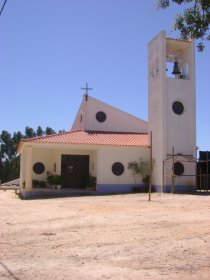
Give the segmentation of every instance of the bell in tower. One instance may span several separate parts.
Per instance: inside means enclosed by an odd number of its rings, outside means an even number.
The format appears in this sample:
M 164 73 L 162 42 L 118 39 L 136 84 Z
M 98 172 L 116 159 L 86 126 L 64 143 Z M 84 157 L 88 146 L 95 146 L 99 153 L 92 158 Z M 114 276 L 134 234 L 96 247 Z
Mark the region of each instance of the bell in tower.
M 179 70 L 178 62 L 176 58 L 174 64 L 173 68 L 173 70 L 172 74 L 176 75 L 180 75 L 181 73 Z

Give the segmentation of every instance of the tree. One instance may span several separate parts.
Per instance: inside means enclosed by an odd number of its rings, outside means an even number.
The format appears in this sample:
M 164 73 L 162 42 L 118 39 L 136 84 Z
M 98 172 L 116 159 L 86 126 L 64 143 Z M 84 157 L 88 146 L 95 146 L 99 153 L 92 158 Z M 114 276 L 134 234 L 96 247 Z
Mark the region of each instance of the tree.
M 141 158 L 140 157 L 138 161 L 133 161 L 128 163 L 128 169 L 130 169 L 134 178 L 136 184 L 136 177 L 140 177 L 144 180 L 148 175 L 149 177 L 150 167 L 149 161 Z
M 44 133 L 41 127 L 42 126 L 38 126 L 37 130 L 36 131 L 37 136 L 40 136 L 38 137 L 43 136 Z
M 128 164 L 128 168 L 131 172 L 133 177 L 134 177 L 135 183 L 136 185 L 136 179 L 137 177 L 141 178 L 143 183 L 144 183 L 146 193 L 147 192 L 149 191 L 149 182 L 151 173 L 150 168 L 150 163 L 149 161 L 142 158 L 139 158 L 139 160 L 130 162 Z M 153 158 L 152 163 L 152 170 L 155 163 L 155 161 Z
M 133 162 L 129 162 L 128 165 L 128 169 L 130 169 L 133 177 L 134 177 L 135 185 L 136 183 L 136 178 L 139 174 L 139 165 L 137 161 L 131 161 Z
M 25 138 L 31 138 L 36 137 L 36 133 L 33 128 L 31 128 L 27 126 L 26 128 L 25 126 Z
M 1 157 L 4 161 L 5 160 L 10 157 L 11 151 L 11 134 L 5 130 L 3 130 L 0 137 L 1 145 Z
M 5 130 L 3 130 L 0 136 L 0 145 L 1 143 L 0 150 L 0 178 L 2 182 L 6 182 L 15 179 L 19 177 L 20 165 L 20 159 L 18 154 L 17 153 L 17 147 L 20 140 L 24 136 L 19 131 L 14 133 L 13 136 L 8 132 Z
M 56 133 L 52 128 L 48 127 L 47 127 L 45 131 L 45 134 L 48 135 L 55 134 Z
M 162 9 L 168 8 L 172 2 L 180 5 L 184 4 L 185 8 L 183 14 L 178 14 L 175 19 L 174 29 L 180 31 L 181 39 L 187 40 L 185 39 L 191 38 L 200 40 L 197 46 L 198 50 L 202 52 L 205 47 L 203 43 L 204 40 L 210 40 L 210 35 L 209 31 L 210 25 L 210 0 L 158 0 L 158 7 Z
M 1 132 L 0 137 L 0 179 L 2 183 L 10 181 L 18 178 L 19 177 L 20 169 L 20 157 L 18 153 L 17 152 L 17 148 L 19 143 L 21 139 L 32 138 L 32 137 L 48 135 L 57 133 L 51 128 L 47 127 L 45 131 L 43 131 L 40 125 L 36 130 L 28 126 L 25 129 L 25 134 L 22 134 L 20 131 L 16 132 L 14 132 L 12 136 L 8 131 L 4 130 Z

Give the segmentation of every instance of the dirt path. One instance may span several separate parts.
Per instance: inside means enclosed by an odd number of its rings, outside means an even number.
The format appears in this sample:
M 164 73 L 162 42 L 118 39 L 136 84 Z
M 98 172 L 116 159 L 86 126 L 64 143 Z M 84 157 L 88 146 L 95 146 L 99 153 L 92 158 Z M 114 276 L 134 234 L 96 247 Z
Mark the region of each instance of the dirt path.
M 66 198 L 31 200 L 21 200 L 11 191 L 4 192 L 0 191 L 0 279 L 32 280 L 36 279 L 40 280 L 51 279 L 61 280 L 72 279 L 90 280 L 95 279 L 122 279 L 141 280 L 149 279 L 168 280 L 179 279 L 186 280 L 199 279 L 210 279 L 210 196 L 176 195 L 166 194 L 162 195 L 154 194 L 150 203 L 146 194 L 128 194 L 130 195 L 71 197 Z

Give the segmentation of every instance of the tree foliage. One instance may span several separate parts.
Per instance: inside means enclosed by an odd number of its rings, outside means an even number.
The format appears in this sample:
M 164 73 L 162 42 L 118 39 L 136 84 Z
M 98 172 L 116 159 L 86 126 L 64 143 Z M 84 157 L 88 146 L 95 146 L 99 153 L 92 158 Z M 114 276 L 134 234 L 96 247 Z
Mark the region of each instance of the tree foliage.
M 20 157 L 18 153 L 17 152 L 17 148 L 19 143 L 21 139 L 25 139 L 39 136 L 38 137 L 57 133 L 52 129 L 53 128 L 47 127 L 44 131 L 40 126 L 35 130 L 27 126 L 25 129 L 25 133 L 23 135 L 20 131 L 16 132 L 14 132 L 12 136 L 8 131 L 4 130 L 1 132 L 0 137 L 0 179 L 2 183 L 19 178 L 20 168 Z
M 175 3 L 179 5 L 185 4 L 183 14 L 178 14 L 175 19 L 174 29 L 180 31 L 181 39 L 186 39 L 190 38 L 197 39 L 199 40 L 198 46 L 197 44 L 198 51 L 203 51 L 205 47 L 203 41 L 206 40 L 210 40 L 210 35 L 209 31 L 210 23 L 210 0 L 159 0 L 158 3 L 159 8 L 164 9 L 169 7 L 171 3 Z
M 139 160 L 130 162 L 128 164 L 128 169 L 131 170 L 132 175 L 134 178 L 135 182 L 135 184 L 138 177 L 142 178 L 143 182 L 150 174 L 150 165 L 149 161 L 142 158 L 139 158 Z M 153 164 L 154 166 L 154 162 L 153 160 Z
M 56 133 L 52 128 L 48 127 L 47 127 L 45 131 L 46 136 L 47 135 L 51 135 Z

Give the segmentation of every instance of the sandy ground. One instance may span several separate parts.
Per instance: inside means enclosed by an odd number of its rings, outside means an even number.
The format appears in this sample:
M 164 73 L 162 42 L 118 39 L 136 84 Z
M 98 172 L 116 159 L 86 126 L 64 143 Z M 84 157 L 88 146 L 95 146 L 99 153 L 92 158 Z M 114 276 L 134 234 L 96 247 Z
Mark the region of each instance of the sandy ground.
M 132 279 L 152 279 L 167 280 L 180 279 L 184 280 L 203 279 L 210 279 L 210 196 L 190 195 L 152 194 L 152 201 L 148 202 L 148 194 L 136 194 L 105 196 L 91 196 L 45 199 L 31 200 L 21 200 L 11 191 L 0 191 L 0 279 L 27 279 L 31 280 L 56 279 L 79 279 L 83 280 L 90 279 Z

